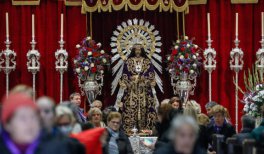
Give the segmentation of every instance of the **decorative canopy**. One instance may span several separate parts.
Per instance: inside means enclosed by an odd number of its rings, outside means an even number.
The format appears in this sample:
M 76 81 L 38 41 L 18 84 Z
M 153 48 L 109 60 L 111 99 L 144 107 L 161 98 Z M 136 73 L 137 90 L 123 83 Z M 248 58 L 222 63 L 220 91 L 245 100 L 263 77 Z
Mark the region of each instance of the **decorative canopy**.
M 154 10 L 159 9 L 160 13 L 162 11 L 175 11 L 180 12 L 187 11 L 188 13 L 189 0 L 83 0 L 82 3 L 82 13 L 89 12 L 97 12 L 95 11 L 102 12 L 100 11 L 106 12 L 110 12 L 113 10 L 118 11 L 123 9 L 128 10 L 128 8 L 135 11 L 142 9 L 145 11 L 146 10 Z M 190 0 L 193 1 L 205 1 L 206 3 L 206 0 Z

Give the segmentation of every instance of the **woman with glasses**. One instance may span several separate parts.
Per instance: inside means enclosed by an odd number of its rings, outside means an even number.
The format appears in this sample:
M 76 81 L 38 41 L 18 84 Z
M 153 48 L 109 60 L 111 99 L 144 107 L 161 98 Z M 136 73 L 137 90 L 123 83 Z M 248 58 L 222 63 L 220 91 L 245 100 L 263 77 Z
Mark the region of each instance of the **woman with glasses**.
M 123 131 L 120 130 L 121 122 L 121 118 L 122 120 L 121 114 L 117 112 L 112 112 L 108 115 L 107 122 L 107 127 L 106 127 L 108 134 L 105 146 L 104 147 L 104 154 L 133 154 L 133 151 L 130 142 L 128 138 Z

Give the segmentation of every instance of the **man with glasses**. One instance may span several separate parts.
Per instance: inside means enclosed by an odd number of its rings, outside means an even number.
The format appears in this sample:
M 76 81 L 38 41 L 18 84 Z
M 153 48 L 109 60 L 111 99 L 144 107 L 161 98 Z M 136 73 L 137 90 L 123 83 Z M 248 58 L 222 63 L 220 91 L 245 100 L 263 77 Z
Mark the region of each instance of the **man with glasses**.
M 122 120 L 121 114 L 117 112 L 110 112 L 107 119 L 107 132 L 108 130 L 107 142 L 104 147 L 104 153 L 115 154 L 133 154 L 133 151 L 130 142 L 128 138 L 123 131 L 120 130 L 121 122 L 121 118 Z

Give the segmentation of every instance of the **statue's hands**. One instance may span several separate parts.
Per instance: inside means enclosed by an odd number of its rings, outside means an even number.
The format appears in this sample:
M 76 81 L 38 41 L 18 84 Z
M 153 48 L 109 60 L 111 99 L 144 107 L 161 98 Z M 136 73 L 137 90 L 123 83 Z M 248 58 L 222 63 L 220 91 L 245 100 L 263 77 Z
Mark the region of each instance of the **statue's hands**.
M 151 87 L 155 87 L 156 86 L 156 82 L 154 80 L 150 82 Z

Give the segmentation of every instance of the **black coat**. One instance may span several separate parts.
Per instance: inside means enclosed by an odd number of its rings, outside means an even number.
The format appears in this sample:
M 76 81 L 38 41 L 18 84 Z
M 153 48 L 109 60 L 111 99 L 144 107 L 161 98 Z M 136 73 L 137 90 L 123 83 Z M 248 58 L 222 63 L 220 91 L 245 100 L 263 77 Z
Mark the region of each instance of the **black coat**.
M 177 152 L 176 152 L 172 144 L 173 143 L 168 143 L 164 145 L 155 150 L 153 154 L 181 154 Z M 198 146 L 195 146 L 194 150 L 193 150 L 192 154 L 206 154 L 206 150 L 204 150 Z
M 206 133 L 207 131 L 207 139 L 209 143 L 212 143 L 212 135 L 215 134 L 219 134 L 224 135 L 224 139 L 225 141 L 228 137 L 232 137 L 235 133 L 236 134 L 235 128 L 231 125 L 228 123 L 224 123 L 224 124 L 220 132 L 216 132 L 215 127 L 214 129 L 214 125 L 212 125 L 208 127 Z
M 241 132 L 233 136 L 234 137 L 237 139 L 239 145 L 240 143 L 241 147 L 243 142 L 245 139 L 251 139 L 252 138 L 251 133 L 253 129 L 249 128 L 245 128 L 241 130 Z
M 117 139 L 117 143 L 119 152 L 119 154 L 133 154 L 133 152 L 131 144 L 128 137 L 127 136 L 123 131 L 119 131 L 119 135 Z M 105 154 L 109 154 L 108 151 L 109 144 L 111 136 L 110 137 L 110 133 L 109 132 L 107 138 L 106 142 L 107 141 L 106 145 L 104 145 L 103 152 Z
M 33 154 L 85 154 L 85 149 L 83 145 L 79 143 L 80 142 L 76 140 L 65 136 L 58 136 L 54 137 L 54 136 L 44 134 L 40 139 L 40 142 L 36 149 L 35 153 Z M 6 146 L 6 145 L 2 137 L 0 135 L 0 153 L 3 154 L 12 154 Z

